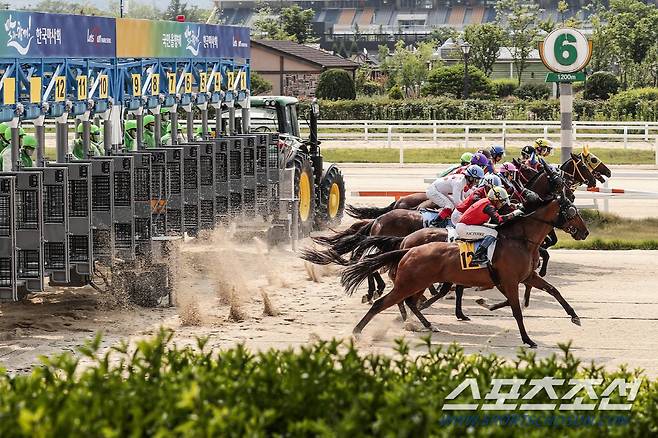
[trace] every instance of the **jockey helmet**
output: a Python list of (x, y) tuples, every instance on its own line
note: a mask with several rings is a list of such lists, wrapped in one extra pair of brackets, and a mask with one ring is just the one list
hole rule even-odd
[(479, 152), (472, 155), (471, 162), (470, 160), (471, 165), (476, 165), (481, 167), (485, 167), (488, 166), (489, 162), (488, 158), (482, 153)]
[(493, 160), (497, 160), (502, 159), (503, 156), (505, 156), (505, 150), (503, 146), (501, 145), (495, 145), (490, 148), (490, 153)]
[(542, 139), (537, 139), (534, 143), (534, 148), (538, 155), (545, 157), (551, 154), (553, 147), (548, 140)]
[(494, 187), (502, 186), (502, 182), (498, 176), (493, 174), (486, 174), (482, 180), (480, 184), (490, 189)]
[(535, 151), (533, 146), (524, 146), (521, 151), (521, 155), (523, 159), (530, 159), (530, 158), (534, 152)]
[(509, 195), (505, 189), (501, 187), (494, 187), (488, 191), (487, 197), (490, 201), (495, 202), (507, 203), (509, 199)]
[(473, 156), (473, 154), (469, 152), (466, 152), (462, 154), (460, 159), (462, 165), (467, 165), (471, 163), (471, 160)]
[(481, 167), (472, 164), (468, 167), (464, 173), (465, 176), (468, 177), (478, 180), (484, 178), (484, 172)]
[(510, 173), (514, 173), (519, 172), (517, 168), (513, 163), (509, 162), (504, 162), (499, 169), (500, 174)]

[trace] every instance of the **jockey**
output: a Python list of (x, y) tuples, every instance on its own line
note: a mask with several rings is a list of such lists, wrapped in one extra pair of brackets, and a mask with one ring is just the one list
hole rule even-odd
[(534, 149), (533, 147), (528, 145), (529, 146), (524, 146), (521, 150), (521, 161), (524, 162), (529, 159), (531, 158), (531, 157), (534, 153)]
[(502, 181), (497, 175), (491, 174), (486, 174), (476, 189), (472, 191), (466, 199), (457, 205), (452, 213), (451, 220), (453, 224), (457, 224), (461, 216), (470, 206), (481, 199), (486, 197), (489, 190), (495, 187), (502, 187)]
[(463, 173), (462, 167), (465, 171), (465, 166), (470, 165), (473, 154), (469, 152), (466, 152), (461, 155), (460, 160), (460, 164), (458, 165), (456, 164), (450, 167), (440, 174), (439, 173), (439, 177), (443, 177), (455, 173)]
[(500, 177), (506, 178), (510, 182), (515, 182), (517, 179), (518, 169), (513, 163), (509, 162), (504, 162), (500, 167), (497, 172), (502, 176)]
[(440, 209), (439, 216), (439, 220), (444, 220), (450, 216), (455, 206), (463, 201), (468, 195), (471, 189), (484, 177), (484, 173), (482, 169), (475, 165), (471, 165), (461, 174), (456, 174), (444, 177), (437, 178), (428, 188), (426, 192), (428, 199), (434, 203)]
[(540, 139), (536, 139), (533, 145), (533, 153), (528, 160), (527, 158), (526, 164), (530, 167), (538, 171), (541, 171), (542, 167), (541, 163), (539, 161), (539, 157), (548, 157), (552, 152), (553, 147), (548, 140)]
[(490, 162), (486, 155), (480, 152), (476, 152), (478, 153), (473, 154), (471, 161), (471, 165), (475, 165), (480, 167), (484, 170), (488, 170), (488, 165), (489, 167)]
[(490, 150), (485, 149), (481, 149), (476, 152), (484, 155), (487, 160), (487, 163), (483, 169), (486, 173), (492, 173), (494, 172), (492, 155), (491, 154)]
[(491, 160), (493, 164), (496, 164), (500, 162), (505, 155), (505, 150), (503, 146), (499, 145), (493, 145), (490, 149), (489, 151), (491, 155)]
[(487, 263), (487, 250), (489, 246), (495, 242), (498, 234), (496, 229), (483, 225), (488, 222), (494, 225), (499, 225), (508, 221), (513, 218), (523, 214), (522, 210), (515, 210), (508, 214), (501, 216), (498, 211), (509, 203), (509, 197), (506, 191), (501, 187), (494, 187), (488, 192), (487, 197), (482, 199), (471, 206), (462, 216), (456, 226), (456, 231), (458, 236), (463, 239), (470, 240), (477, 240), (482, 239), (480, 246), (475, 253), (473, 257), (473, 262), (480, 263)]

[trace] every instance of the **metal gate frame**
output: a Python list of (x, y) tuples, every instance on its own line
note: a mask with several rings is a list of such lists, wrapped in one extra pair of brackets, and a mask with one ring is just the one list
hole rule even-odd
[(152, 167), (152, 154), (149, 149), (124, 155), (132, 157), (132, 176), (134, 211), (134, 226), (133, 231), (135, 242), (135, 250), (137, 255), (150, 255), (152, 251), (152, 245), (151, 241), (152, 231), (151, 203), (152, 199), (151, 177)]
[[(160, 193), (164, 195), (163, 199), (155, 196), (159, 195), (153, 192), (155, 185), (153, 182), (156, 172), (152, 169), (152, 221), (156, 235), (159, 235), (158, 226), (164, 214), (164, 221), (160, 230), (164, 229), (164, 236), (182, 236), (184, 231), (183, 216), (184, 202), (182, 162), (183, 153), (183, 149), (179, 147), (168, 147), (164, 148), (157, 148), (148, 150), (159, 154), (163, 154), (165, 161), (165, 177), (162, 183), (164, 188)], [(155, 160), (152, 160), (152, 166), (156, 165)]]
[(246, 218), (255, 219), (257, 209), (256, 192), (256, 135), (245, 134), (237, 136), (242, 139), (243, 150), (242, 151), (242, 174), (243, 196), (243, 214)]
[(183, 151), (183, 163), (182, 170), (183, 186), (183, 217), (184, 231), (191, 236), (197, 236), (200, 228), (199, 219), (200, 221), (200, 199), (199, 195), (200, 189), (200, 174), (199, 145), (195, 144), (181, 144)]
[(256, 214), (264, 219), (268, 218), (270, 207), (269, 202), (268, 179), (268, 157), (269, 135), (266, 133), (255, 133), (256, 141)]
[(49, 283), (53, 285), (66, 285), (81, 286), (88, 283), (94, 271), (93, 263), (95, 259), (94, 254), (92, 219), (93, 215), (92, 208), (92, 163), (88, 161), (76, 161), (65, 163), (46, 163), (46, 167), (66, 167), (68, 171), (68, 197), (67, 201), (68, 219), (68, 239), (70, 274), (68, 282), (61, 282), (55, 277), (51, 277)]
[(0, 300), (7, 300), (18, 301), (16, 274), (16, 258), (15, 250), (16, 246), (15, 225), (16, 221), (15, 208), (16, 186), (16, 176), (6, 173), (0, 173)]
[(69, 283), (70, 279), (69, 244), (69, 217), (68, 192), (69, 188), (68, 173), (68, 168), (64, 166), (52, 167), (29, 168), (41, 171), (43, 175), (43, 232), (44, 274), (58, 283)]
[[(117, 155), (109, 158), (113, 161), (112, 195), (113, 209), (113, 230), (115, 250), (115, 256), (124, 261), (131, 261), (136, 259), (135, 232), (135, 206), (134, 171), (134, 157), (129, 155)], [(105, 157), (98, 157), (99, 160)]]
[(91, 167), (90, 199), (91, 203), (91, 237), (93, 249), (93, 260), (109, 267), (113, 265), (116, 252), (114, 225), (115, 219), (115, 211), (113, 191), (114, 183), (114, 161), (112, 157), (93, 157), (92, 159), (78, 162), (90, 163)]
[(243, 215), (243, 204), (244, 196), (242, 178), (243, 152), (243, 139), (234, 136), (225, 138), (228, 142), (228, 167), (229, 189), (229, 219), (235, 219)]
[(19, 299), (31, 292), (40, 292), (44, 290), (43, 245), (43, 176), (41, 172), (24, 170), (14, 173), (16, 177), (16, 186), (15, 209), (16, 219), (15, 223), (16, 235), (15, 245), (16, 253), (16, 280)]
[(229, 221), (229, 199), (230, 199), (228, 163), (229, 140), (225, 138), (219, 138), (215, 140), (215, 168), (216, 222), (227, 225)]
[(194, 142), (199, 145), (199, 192), (200, 206), (199, 227), (203, 230), (209, 230), (214, 229), (215, 223), (216, 200), (215, 153), (215, 144), (211, 141)]
[(275, 218), (279, 218), (280, 210), (280, 204), (279, 200), (280, 194), (280, 188), (281, 174), (283, 167), (282, 153), (279, 147), (279, 133), (269, 133), (268, 136), (269, 141), (268, 145), (267, 162), (267, 173), (269, 205), (269, 213)]

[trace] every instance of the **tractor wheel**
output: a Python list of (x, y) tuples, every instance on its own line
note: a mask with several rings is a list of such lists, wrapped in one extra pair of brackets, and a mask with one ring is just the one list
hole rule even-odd
[(332, 165), (322, 178), (320, 190), (320, 204), (318, 207), (318, 213), (316, 217), (317, 224), (319, 229), (334, 226), (340, 223), (343, 215), (345, 203), (345, 184), (341, 171), (336, 167)]
[(315, 202), (314, 175), (312, 163), (305, 155), (298, 155), (294, 157), (295, 169), (295, 189), (299, 202), (299, 209), (298, 213), (299, 223), (300, 237), (305, 237), (309, 235), (313, 228), (315, 217)]

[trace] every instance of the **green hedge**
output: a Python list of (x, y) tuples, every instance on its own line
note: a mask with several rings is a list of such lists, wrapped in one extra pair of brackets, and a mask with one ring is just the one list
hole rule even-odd
[[(559, 99), (527, 100), (462, 100), (443, 97), (396, 100), (385, 97), (371, 97), (354, 100), (320, 101), (322, 118), (328, 120), (347, 120), (351, 119), (378, 120), (388, 120), (405, 119), (414, 120), (441, 119), (452, 120), (465, 119), (482, 120), (486, 119), (499, 120), (560, 120)], [(574, 119), (579, 120), (629, 120), (658, 121), (658, 89), (643, 89), (620, 93), (605, 101), (574, 99)]]
[[(593, 364), (584, 366), (564, 344), (562, 353), (541, 359), (528, 350), (519, 350), (517, 360), (507, 361), (492, 354), (466, 355), (459, 346), (431, 346), (428, 339), (416, 349), (419, 356), (411, 356), (409, 344), (398, 340), (397, 353), (391, 356), (361, 353), (353, 345), (330, 341), (289, 350), (252, 353), (241, 346), (219, 351), (207, 351), (204, 339), (199, 340), (197, 348), (171, 346), (171, 332), (161, 331), (155, 340), (138, 342), (135, 352), (124, 343), (103, 354), (99, 353), (100, 338), (79, 350), (88, 360), (84, 367), (69, 352), (47, 360), (28, 375), (12, 375), (0, 371), (0, 437), (81, 436), (106, 437), (139, 436), (289, 436), (293, 437), (312, 436), (509, 436), (520, 433), (530, 436), (625, 436), (647, 437), (655, 434), (658, 417), (658, 384), (624, 368), (607, 372)], [(476, 427), (457, 421), (445, 421), (458, 413), (441, 411), (446, 397), (464, 378), (476, 378), (482, 397), (492, 389), (491, 378), (540, 379), (544, 377), (602, 379), (604, 384), (596, 388), (599, 395), (614, 378), (642, 381), (631, 412), (569, 411), (528, 412), (536, 418), (591, 415), (595, 421), (606, 421), (613, 415), (627, 419), (624, 425), (580, 426), (553, 425), (548, 427), (483, 425)], [(530, 403), (554, 403), (543, 389)], [(555, 387), (558, 399), (571, 389), (571, 384)], [(626, 403), (615, 391), (610, 398), (610, 403)], [(518, 412), (495, 412), (477, 411), (470, 414), (496, 414), (501, 416)], [(526, 394), (533, 386), (524, 383), (520, 394)], [(582, 391), (583, 402), (591, 401)]]

